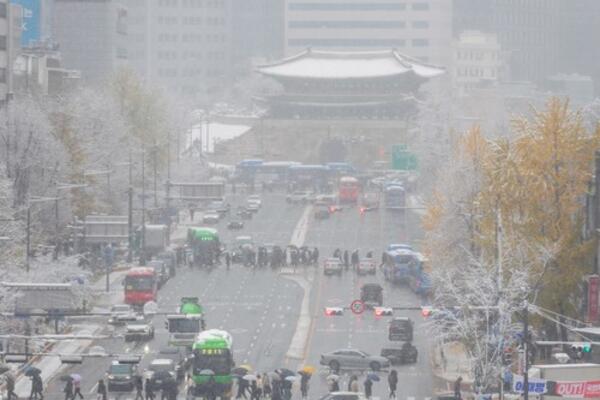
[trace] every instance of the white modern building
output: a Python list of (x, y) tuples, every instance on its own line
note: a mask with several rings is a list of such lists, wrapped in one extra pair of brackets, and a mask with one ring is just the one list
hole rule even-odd
[(450, 0), (285, 0), (285, 54), (291, 56), (309, 48), (329, 51), (333, 50), (346, 51), (396, 49), (402, 53), (425, 62), (447, 66), (451, 62), (452, 20), (452, 5)]
[(231, 0), (120, 0), (128, 11), (128, 50), (130, 65), (144, 78), (172, 93), (190, 98), (200, 103), (206, 101), (220, 90), (230, 76), (231, 66)]
[(502, 54), (501, 47), (495, 34), (489, 34), (476, 31), (465, 31), (460, 34), (453, 47), (454, 61), (451, 69), (455, 88), (458, 89), (459, 94), (463, 94), (471, 89), (495, 85), (500, 79), (504, 78), (504, 73), (506, 65)]
[(127, 64), (127, 50), (126, 46), (127, 30), (127, 10), (117, 0), (54, 0), (52, 24), (52, 37), (59, 44), (63, 62), (66, 68), (80, 70), (82, 79), (86, 81), (102, 81), (108, 79), (118, 68)]
[(20, 51), (21, 29), (21, 18), (22, 10), (19, 5), (12, 4), (7, 0), (0, 0), (0, 105), (8, 100), (9, 94), (13, 92), (13, 64)]

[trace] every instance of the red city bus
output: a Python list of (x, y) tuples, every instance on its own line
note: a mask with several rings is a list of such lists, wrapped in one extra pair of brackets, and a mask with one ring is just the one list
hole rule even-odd
[(158, 285), (155, 269), (150, 267), (135, 267), (130, 270), (125, 277), (124, 286), (125, 303), (133, 305), (143, 305), (147, 302), (152, 301), (156, 301), (157, 297)]
[(357, 179), (353, 177), (347, 176), (340, 178), (339, 185), (339, 195), (338, 195), (340, 203), (355, 203), (358, 201), (360, 189), (360, 185)]

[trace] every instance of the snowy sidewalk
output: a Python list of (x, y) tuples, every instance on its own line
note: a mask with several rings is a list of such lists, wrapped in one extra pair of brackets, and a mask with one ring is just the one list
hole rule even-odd
[[(105, 307), (109, 305), (121, 303), (123, 295), (123, 290), (121, 282), (127, 271), (125, 270), (121, 270), (110, 273), (110, 292), (105, 292), (105, 288), (106, 282), (104, 277), (94, 282), (90, 285), (97, 296), (93, 306)], [(45, 384), (62, 370), (63, 366), (58, 356), (45, 356), (33, 361), (30, 365), (41, 370), (42, 379)], [(67, 354), (82, 353), (93, 344), (93, 340), (66, 340), (56, 342), (48, 352), (59, 354)], [(31, 382), (30, 378), (18, 373), (19, 366), (15, 365), (14, 371), (17, 378), (15, 384), (15, 392), (19, 398), (28, 397), (31, 391)], [(104, 326), (100, 324), (84, 324), (86, 325), (73, 324), (70, 333), (74, 335), (78, 334), (95, 335), (100, 333)]]
[(453, 387), (454, 383), (459, 376), (463, 378), (463, 383), (466, 387), (472, 385), (473, 379), (471, 376), (471, 363), (464, 347), (461, 343), (455, 342), (452, 342), (434, 346), (434, 351), (430, 354), (433, 373), (440, 381), (441, 391), (453, 391)]

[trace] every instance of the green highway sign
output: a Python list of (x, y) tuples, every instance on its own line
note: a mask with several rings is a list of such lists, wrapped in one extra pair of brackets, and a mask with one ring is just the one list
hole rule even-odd
[(408, 150), (406, 144), (398, 144), (392, 146), (392, 168), (396, 170), (401, 170), (412, 171), (418, 169), (418, 163), (416, 155)]

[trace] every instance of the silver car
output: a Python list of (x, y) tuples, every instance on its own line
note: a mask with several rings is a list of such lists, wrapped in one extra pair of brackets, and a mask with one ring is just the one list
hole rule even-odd
[(321, 365), (329, 366), (332, 371), (338, 371), (341, 369), (360, 369), (364, 370), (369, 369), (376, 371), (389, 367), (390, 363), (388, 359), (382, 356), (370, 355), (362, 351), (354, 349), (342, 349), (327, 353), (321, 355), (320, 362)]

